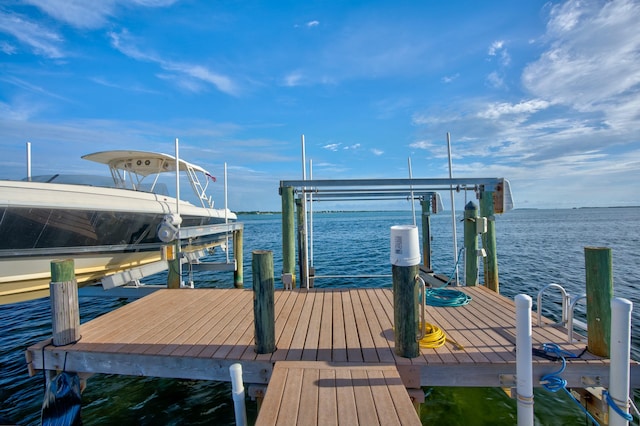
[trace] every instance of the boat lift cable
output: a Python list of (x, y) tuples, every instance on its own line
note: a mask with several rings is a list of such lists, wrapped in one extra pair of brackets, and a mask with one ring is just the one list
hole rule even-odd
[(560, 376), (564, 371), (566, 367), (566, 358), (576, 358), (580, 357), (560, 348), (556, 343), (546, 343), (542, 345), (542, 350), (557, 357), (561, 360), (562, 364), (560, 369), (553, 373), (546, 374), (541, 377), (541, 383), (544, 388), (549, 391), (555, 393), (562, 390), (575, 402), (595, 425), (599, 426), (599, 424), (593, 416), (588, 411), (571, 393), (566, 387), (568, 382)]

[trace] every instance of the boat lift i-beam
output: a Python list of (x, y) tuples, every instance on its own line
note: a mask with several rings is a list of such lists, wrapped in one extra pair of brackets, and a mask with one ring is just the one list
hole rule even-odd
[[(293, 213), (294, 198), (300, 203), (303, 210), (302, 215), (306, 216), (306, 201), (312, 197), (313, 201), (332, 201), (348, 199), (355, 201), (368, 200), (392, 200), (397, 199), (420, 200), (434, 201), (432, 206), (436, 208), (440, 205), (437, 191), (441, 191), (454, 189), (458, 192), (463, 191), (475, 191), (481, 198), (483, 193), (489, 193), (492, 201), (482, 203), (488, 217), (513, 209), (513, 205), (509, 182), (503, 178), (399, 178), (397, 179), (358, 179), (336, 180), (281, 180), (279, 191), (282, 198), (283, 226), (283, 282), (286, 287), (295, 283), (295, 239)], [(304, 245), (300, 254), (300, 282), (309, 285), (308, 268), (306, 256), (307, 236), (305, 232), (299, 243)]]

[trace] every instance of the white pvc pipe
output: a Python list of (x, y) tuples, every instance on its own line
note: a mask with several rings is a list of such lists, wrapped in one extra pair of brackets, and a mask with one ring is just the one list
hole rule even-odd
[(240, 363), (234, 363), (229, 368), (232, 385), (232, 395), (234, 403), (234, 411), (237, 426), (244, 426), (247, 424), (245, 404), (245, 395), (242, 377), (242, 367)]
[(534, 417), (532, 355), (532, 335), (531, 316), (532, 300), (530, 296), (522, 294), (515, 296), (516, 314), (516, 366), (517, 388), (517, 410), (518, 426), (532, 426), (534, 423)]
[[(630, 382), (630, 338), (631, 314), (633, 305), (631, 301), (621, 298), (614, 298), (611, 302), (611, 307), (612, 315), (611, 319), (610, 354), (610, 383), (609, 394), (614, 402), (623, 412), (628, 413), (629, 409), (628, 399)], [(627, 420), (614, 411), (613, 407), (609, 407), (609, 426), (619, 426), (628, 424)]]

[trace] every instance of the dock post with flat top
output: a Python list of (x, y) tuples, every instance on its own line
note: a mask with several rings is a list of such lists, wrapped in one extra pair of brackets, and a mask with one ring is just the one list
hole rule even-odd
[(273, 255), (272, 251), (262, 250), (256, 250), (252, 252), (252, 268), (254, 300), (254, 318), (256, 350), (257, 354), (262, 354), (274, 352), (276, 348), (275, 343), (275, 318), (274, 295), (274, 284)]
[(79, 308), (77, 283), (75, 278), (74, 263), (73, 259), (51, 261), (51, 271), (50, 296), (51, 305), (53, 335), (52, 341), (54, 346), (62, 346), (77, 342), (80, 338), (80, 330)]
[(485, 286), (489, 289), (499, 293), (499, 281), (497, 255), (496, 242), (495, 220), (494, 201), (494, 191), (484, 191), (481, 193), (480, 206), (480, 215), (487, 219), (487, 232), (482, 235), (482, 245), (486, 252), (486, 257), (484, 257), (484, 278)]
[(395, 343), (395, 351), (397, 355), (407, 358), (413, 358), (419, 356), (419, 343), (417, 339), (417, 334), (419, 329), (418, 288), (415, 277), (419, 274), (419, 265), (411, 266), (400, 266), (392, 265), (392, 272), (394, 303), (394, 321)]
[(473, 202), (469, 201), (465, 207), (464, 214), (464, 236), (465, 258), (465, 282), (466, 286), (474, 286), (478, 284), (478, 259), (477, 250), (478, 244), (477, 223), (477, 207)]
[(290, 284), (291, 288), (295, 288), (295, 231), (294, 227), (295, 223), (294, 218), (294, 187), (286, 186), (288, 187), (281, 187), (282, 217), (282, 242), (283, 250), (282, 271), (283, 277), (288, 274), (291, 280)]
[(236, 262), (236, 268), (234, 272), (234, 288), (244, 288), (243, 269), (243, 229), (241, 228), (233, 231), (233, 246), (234, 258)]
[(609, 346), (611, 331), (611, 301), (613, 297), (612, 254), (610, 248), (602, 247), (584, 247), (585, 259), (587, 310), (588, 350), (596, 356), (609, 357)]

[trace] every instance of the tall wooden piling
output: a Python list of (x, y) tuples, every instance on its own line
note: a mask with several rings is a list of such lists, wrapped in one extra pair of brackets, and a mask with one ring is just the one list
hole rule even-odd
[(487, 218), (487, 232), (482, 235), (482, 245), (485, 250), (486, 254), (484, 258), (484, 278), (485, 286), (489, 289), (499, 293), (499, 281), (497, 255), (496, 242), (494, 199), (494, 191), (484, 191), (481, 193), (480, 206), (480, 216)]
[(422, 214), (422, 243), (423, 265), (425, 271), (433, 271), (431, 261), (431, 229), (430, 227), (431, 219), (430, 215), (431, 211), (431, 201), (429, 197), (425, 197), (425, 199), (421, 200)]
[(281, 187), (282, 217), (282, 228), (283, 266), (282, 275), (287, 274), (291, 275), (291, 284), (292, 288), (295, 288), (295, 238), (294, 203), (294, 188), (289, 186)]
[(587, 310), (588, 346), (589, 353), (608, 358), (610, 350), (611, 322), (611, 302), (613, 294), (612, 253), (610, 248), (602, 247), (584, 247), (585, 259)]
[(273, 255), (272, 251), (262, 250), (256, 250), (252, 252), (252, 272), (253, 278), (255, 339), (256, 345), (255, 349), (258, 354), (262, 354), (274, 352), (276, 348), (275, 343), (275, 317)]
[(473, 286), (478, 285), (478, 260), (477, 251), (478, 247), (477, 226), (477, 206), (470, 200), (465, 207), (464, 216), (464, 236), (465, 258), (465, 282), (466, 286)]
[(419, 310), (418, 303), (419, 289), (415, 278), (419, 272), (419, 265), (411, 266), (400, 266), (392, 265), (392, 273), (394, 304), (394, 319), (395, 351), (397, 355), (408, 358), (413, 358), (419, 356), (419, 344), (417, 337), (419, 326)]
[(241, 228), (233, 231), (233, 248), (234, 258), (236, 262), (236, 268), (234, 272), (234, 288), (244, 288), (243, 267), (243, 229)]
[(75, 278), (74, 263), (72, 259), (52, 261), (50, 265), (51, 269), (50, 297), (51, 305), (53, 334), (52, 339), (54, 346), (62, 346), (76, 342), (80, 339), (80, 327), (78, 293), (77, 282)]

